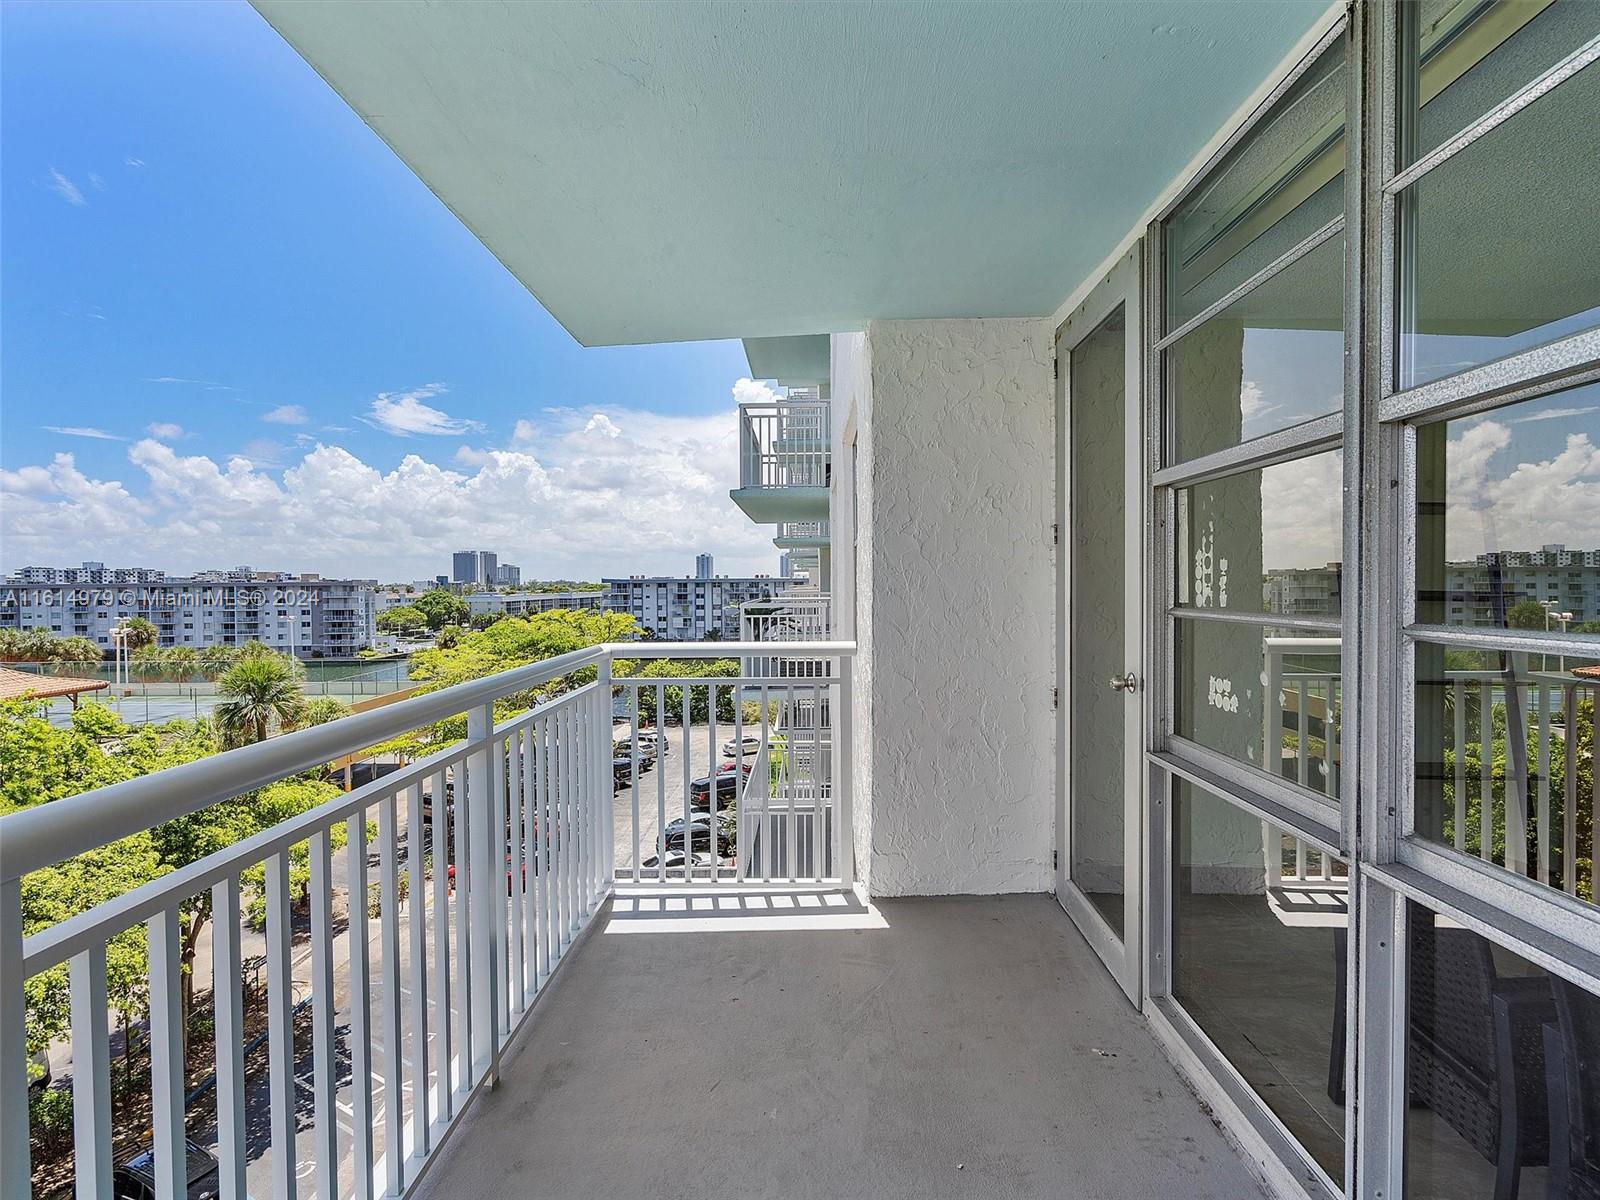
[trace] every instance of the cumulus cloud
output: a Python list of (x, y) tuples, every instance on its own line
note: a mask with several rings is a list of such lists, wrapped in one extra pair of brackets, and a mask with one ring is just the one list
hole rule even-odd
[(1341, 559), (1342, 454), (1328, 452), (1264, 470), (1261, 476), (1263, 566), (1268, 569), (1318, 567)]
[(77, 185), (52, 166), (48, 169), (51, 179), (50, 188), (69, 204), (78, 207), (83, 207), (87, 205), (87, 200)]
[(447, 391), (443, 384), (429, 384), (406, 392), (379, 393), (373, 401), (365, 420), (375, 427), (397, 436), (427, 435), (432, 436), (458, 435), (483, 431), (483, 426), (477, 421), (454, 417), (423, 402)]
[(261, 415), (261, 420), (271, 423), (290, 425), (302, 425), (308, 423), (309, 417), (303, 406), (294, 404), (283, 404), (273, 408)]
[(180, 424), (169, 422), (154, 422), (147, 427), (147, 431), (151, 437), (164, 441), (180, 440), (186, 436), (186, 432)]
[(531, 577), (589, 577), (635, 573), (687, 573), (697, 552), (713, 552), (723, 570), (773, 572), (777, 566), (771, 528), (752, 525), (727, 498), (737, 473), (737, 423), (733, 409), (701, 418), (610, 407), (549, 410), (526, 419), (510, 446), (465, 446), (447, 463), (408, 453), (393, 467), (368, 462), (326, 441), (284, 455), (284, 469), (257, 460), (253, 447), (227, 459), (183, 454), (154, 437), (131, 444), (124, 479), (88, 480), (65, 454), (47, 466), (30, 466), (0, 476), (0, 501), (7, 509), (6, 567), (63, 554), (121, 561), (151, 561), (178, 571), (226, 562), (400, 580), (430, 576), (445, 568), (450, 550), (469, 544), (492, 546)]
[(1558, 453), (1536, 461), (1518, 461), (1509, 422), (1488, 418), (1470, 426), (1450, 441), (1447, 452), (1447, 557), (1466, 560), (1487, 550), (1535, 549), (1544, 544), (1560, 543), (1587, 550), (1600, 544), (1600, 451), (1587, 432), (1568, 433)]

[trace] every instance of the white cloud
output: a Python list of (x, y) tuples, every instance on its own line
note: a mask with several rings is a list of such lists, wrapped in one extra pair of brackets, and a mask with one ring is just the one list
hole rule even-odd
[(1600, 411), (1600, 404), (1582, 407), (1552, 408), (1534, 412), (1526, 416), (1511, 418), (1507, 423), (1520, 424), (1559, 419), (1567, 419), (1586, 415)]
[(484, 427), (477, 421), (455, 417), (422, 402), (448, 391), (443, 384), (429, 384), (409, 391), (394, 393), (379, 393), (370, 406), (367, 422), (377, 428), (397, 436), (427, 435), (434, 436), (455, 435), (481, 431)]
[(98, 173), (90, 172), (87, 177), (90, 184), (97, 190), (104, 190), (104, 180)]
[(779, 393), (765, 383), (741, 377), (733, 386), (733, 398), (736, 403), (765, 403), (774, 401), (780, 398)]
[(1568, 433), (1561, 450), (1550, 458), (1532, 462), (1501, 462), (1502, 452), (1512, 447), (1512, 434), (1504, 421), (1487, 419), (1470, 426), (1449, 443), (1447, 454), (1447, 557), (1464, 560), (1489, 550), (1525, 550), (1556, 542), (1587, 550), (1600, 544), (1600, 450), (1586, 433)]
[(147, 427), (147, 431), (151, 437), (164, 441), (180, 440), (188, 435), (180, 424), (169, 422), (154, 422)]
[(145, 161), (140, 158), (131, 156), (124, 159), (125, 166), (135, 168), (141, 168), (145, 166)]
[(87, 206), (87, 201), (80, 190), (73, 182), (52, 166), (49, 170), (51, 181), (50, 187), (67, 202), (73, 206), (82, 207)]
[(62, 426), (42, 426), (44, 430), (61, 435), (91, 439), (117, 441), (126, 441), (128, 438), (94, 427)]
[(673, 416), (633, 409), (548, 410), (522, 422), (520, 438), (508, 447), (463, 447), (446, 463), (407, 453), (393, 468), (366, 462), (326, 440), (303, 450), (252, 445), (227, 460), (181, 453), (152, 438), (128, 448), (129, 468), (121, 479), (87, 480), (64, 454), (49, 466), (25, 467), (0, 479), (7, 516), (6, 566), (60, 556), (155, 562), (177, 572), (225, 562), (387, 579), (411, 579), (445, 570), (450, 550), (466, 544), (489, 545), (531, 577), (597, 577), (639, 572), (685, 574), (699, 551), (715, 553), (721, 571), (776, 571), (771, 527), (755, 526), (727, 498), (737, 473), (737, 421), (732, 407), (707, 417)]
[(1342, 455), (1333, 453), (1321, 454), (1264, 470), (1261, 475), (1262, 552), (1264, 569), (1319, 567), (1341, 559)]
[(261, 420), (270, 423), (289, 425), (302, 425), (308, 423), (309, 417), (304, 407), (300, 405), (290, 404), (285, 404), (274, 407), (261, 416)]

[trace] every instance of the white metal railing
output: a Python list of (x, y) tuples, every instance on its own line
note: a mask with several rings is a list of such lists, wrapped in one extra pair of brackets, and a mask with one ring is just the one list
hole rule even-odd
[(778, 523), (775, 539), (780, 543), (787, 540), (825, 542), (830, 538), (830, 523), (827, 519), (818, 521), (791, 521)]
[(792, 389), (786, 401), (740, 404), (740, 488), (749, 489), (807, 487), (826, 488), (830, 480), (830, 404), (816, 398), (815, 390)]
[[(785, 643), (826, 641), (832, 634), (831, 596), (825, 593), (795, 590), (767, 600), (748, 601), (741, 605), (741, 640), (750, 643)], [(769, 653), (747, 656), (743, 668), (746, 674), (768, 678), (813, 677), (827, 674), (827, 662), (803, 657), (787, 651), (782, 654)]]
[[(1449, 751), (1448, 771), (1440, 785), (1449, 784), (1447, 841), (1455, 848), (1577, 896), (1579, 860), (1600, 861), (1594, 822), (1590, 821), (1590, 845), (1580, 846), (1581, 808), (1600, 813), (1600, 774), (1591, 783), (1595, 794), (1581, 795), (1576, 757), (1558, 773), (1552, 769), (1553, 747), (1576, 747), (1580, 706), (1586, 698), (1600, 707), (1600, 685), (1562, 670), (1532, 670), (1526, 654), (1514, 654), (1506, 670), (1447, 670), (1442, 673), (1445, 698), (1441, 751)], [(1264, 720), (1269, 763), (1276, 747), (1280, 775), (1334, 798), (1339, 792), (1341, 674), (1289, 666), (1288, 660), (1338, 655), (1340, 638), (1266, 638), (1268, 684)], [(1302, 869), (1298, 876), (1284, 871), (1269, 834), (1267, 853), (1268, 875), (1282, 879), (1326, 879), (1326, 868), (1304, 875), (1307, 847), (1292, 852)], [(1497, 737), (1496, 710), (1500, 710), (1506, 752), (1501, 773), (1481, 767)], [(1470, 779), (1468, 746), (1479, 746), (1480, 768)], [(1559, 828), (1552, 815), (1559, 799)], [(1521, 734), (1534, 721), (1532, 738)], [(1497, 779), (1503, 795), (1495, 797)]]
[[(638, 882), (830, 879), (845, 887), (853, 881), (849, 763), (796, 775), (788, 755), (791, 735), (775, 733), (771, 680), (614, 678), (618, 661), (735, 657), (753, 648), (739, 644), (631, 643), (585, 649), (0, 818), (0, 1196), (31, 1195), (26, 982), (66, 966), (71, 1015), (73, 1163), (78, 1196), (111, 1196), (113, 1158), (107, 956), (111, 940), (143, 925), (148, 947), (149, 1136), (158, 1198), (187, 1197), (185, 1142), (192, 1126), (181, 981), (182, 905), (201, 895), (213, 904), (208, 974), (214, 1005), (214, 1097), (218, 1194), (226, 1200), (264, 1194), (292, 1198), (308, 1177), (319, 1196), (405, 1196), (473, 1100), (497, 1075), (500, 1052), (531, 1012), (534, 1000), (607, 899), (618, 875), (617, 830), (624, 827), (633, 857), (621, 874)], [(741, 792), (730, 861), (714, 858), (704, 874), (640, 871), (638, 786), (626, 827), (614, 785), (613, 690), (625, 697), (638, 756), (640, 693), (650, 688), (662, 714), (670, 688), (707, 687), (714, 721), (719, 689), (760, 705), (760, 766)], [(464, 713), (467, 736), (354, 791), (24, 938), (23, 877), (157, 825)], [(244, 903), (255, 868), (263, 871), (265, 969), (266, 1096), (252, 1083), (252, 1119), (247, 1124), (246, 1017), (241, 981)], [(836, 665), (824, 689), (849, 713), (852, 644), (802, 646)], [(296, 946), (290, 853), (303, 845), (309, 854), (307, 943)], [(537, 689), (559, 693), (497, 723), (494, 702)], [(310, 1014), (309, 1078), (297, 1077), (297, 1020)], [(334, 901), (342, 874), (349, 921), (339, 928)], [(789, 822), (786, 840), (764, 834), (776, 815)], [(739, 738), (750, 724), (740, 703), (729, 731)], [(309, 957), (309, 995), (294, 972)], [(366, 902), (374, 876), (378, 889), (374, 913)], [(683, 753), (685, 804), (693, 791)]]

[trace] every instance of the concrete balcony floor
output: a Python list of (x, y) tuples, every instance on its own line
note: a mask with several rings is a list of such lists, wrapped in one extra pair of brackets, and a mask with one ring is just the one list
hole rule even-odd
[(463, 1121), (419, 1192), (435, 1198), (764, 1197), (931, 1197), (1240, 1200), (1262, 1193), (1053, 898), (1044, 895), (883, 901), (865, 911), (851, 896), (811, 897), (804, 909), (770, 893), (692, 901), (665, 912), (660, 897), (622, 890), (597, 928), (553, 980), (529, 1025), (503, 1061), (502, 1080)]

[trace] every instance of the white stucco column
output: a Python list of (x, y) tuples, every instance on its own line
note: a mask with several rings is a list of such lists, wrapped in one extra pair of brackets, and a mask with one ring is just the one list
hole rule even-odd
[(857, 769), (861, 819), (857, 843), (863, 878), (876, 896), (1041, 891), (1051, 888), (1054, 736), (1051, 706), (1054, 596), (1052, 557), (1054, 411), (1051, 336), (1042, 320), (1001, 319), (871, 323), (866, 334), (835, 340), (835, 402), (842, 415), (836, 465), (834, 571), (842, 598), (854, 584), (857, 601), (840, 625), (861, 643)]

